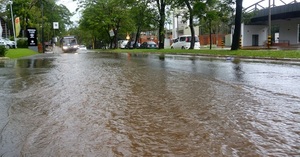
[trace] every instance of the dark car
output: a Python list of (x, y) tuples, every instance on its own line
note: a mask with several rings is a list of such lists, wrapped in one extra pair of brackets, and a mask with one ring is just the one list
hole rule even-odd
[(157, 48), (157, 44), (155, 42), (151, 41), (146, 41), (148, 42), (143, 42), (140, 46), (141, 49), (156, 49)]
[(129, 49), (138, 48), (140, 47), (140, 44), (137, 42), (135, 46), (134, 45), (135, 41), (130, 41), (126, 44), (125, 48)]

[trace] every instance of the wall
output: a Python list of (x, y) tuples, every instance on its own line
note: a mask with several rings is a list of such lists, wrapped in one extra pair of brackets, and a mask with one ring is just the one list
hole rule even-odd
[(231, 47), (232, 43), (232, 34), (228, 34), (226, 35), (225, 36), (225, 46), (227, 47)]
[(298, 24), (300, 24), (300, 20), (283, 20), (279, 21), (276, 21), (276, 25), (277, 23), (279, 27), (279, 42), (284, 42), (289, 41), (289, 44), (297, 44), (299, 43), (297, 39), (298, 35)]
[[(212, 34), (212, 45), (214, 45), (221, 46), (222, 44), (222, 40), (226, 39), (225, 38), (225, 35), (223, 34)], [(206, 35), (200, 35), (199, 38), (201, 46), (208, 45), (210, 44), (210, 35), (208, 34), (204, 34)]]
[[(185, 27), (185, 29), (183, 31), (183, 35), (191, 35), (190, 27), (189, 26)], [(194, 27), (195, 35), (199, 36), (199, 26), (196, 26)]]
[(267, 41), (268, 31), (268, 27), (263, 25), (242, 25), (242, 32), (241, 30), (242, 38), (242, 46), (252, 46), (252, 35), (258, 35), (258, 40), (259, 38), (258, 45), (259, 46), (264, 46)]

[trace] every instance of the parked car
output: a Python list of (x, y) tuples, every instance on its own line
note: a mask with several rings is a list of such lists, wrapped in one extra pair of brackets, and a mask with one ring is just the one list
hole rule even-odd
[(7, 45), (6, 41), (1, 38), (0, 41), (0, 46), (4, 46), (5, 48), (9, 48), (8, 43)]
[(139, 48), (144, 49), (154, 49), (158, 48), (157, 44), (153, 41), (146, 41), (148, 42), (143, 42), (140, 46)]
[[(184, 36), (179, 36), (179, 37), (173, 40), (173, 44), (171, 46), (172, 49), (188, 49), (190, 48), (191, 40), (191, 35), (182, 35)], [(195, 42), (194, 49), (200, 49), (200, 44), (198, 36), (195, 36)]]
[(124, 49), (126, 46), (128, 42), (128, 40), (119, 40), (119, 48)]
[(138, 48), (139, 48), (140, 44), (140, 43), (137, 42), (135, 46), (134, 45), (135, 41), (130, 41), (126, 44), (125, 48), (129, 49)]
[(81, 50), (87, 50), (87, 47), (84, 45), (79, 45), (78, 49)]
[(3, 38), (3, 39), (6, 43), (8, 47), (9, 45), (9, 48), (16, 48), (16, 46), (15, 41), (12, 41), (6, 38)]

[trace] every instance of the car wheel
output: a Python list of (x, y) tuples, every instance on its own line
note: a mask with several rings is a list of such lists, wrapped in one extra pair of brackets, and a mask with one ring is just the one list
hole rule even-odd
[(183, 45), (181, 49), (185, 49), (185, 47)]

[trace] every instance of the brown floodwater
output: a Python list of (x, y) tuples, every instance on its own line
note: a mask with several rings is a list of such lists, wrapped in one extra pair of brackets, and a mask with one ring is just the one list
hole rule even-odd
[(163, 59), (156, 55), (139, 54), (81, 53), (71, 53), (67, 54), (43, 54), (16, 60), (0, 61), (0, 157), (87, 156), (119, 157), (146, 156), (186, 157), (229, 156), (300, 156), (300, 65), (277, 62), (234, 60), (232, 58), (218, 59), (190, 56), (167, 56)]

